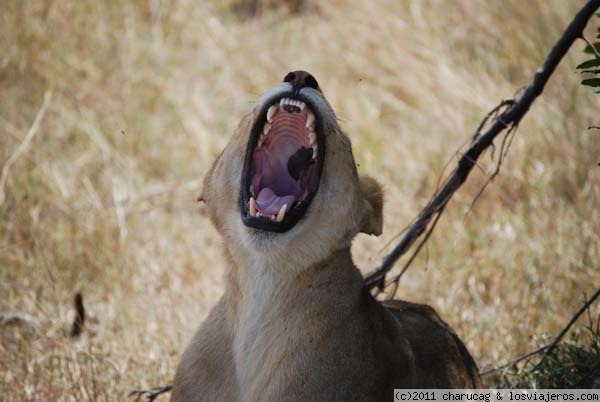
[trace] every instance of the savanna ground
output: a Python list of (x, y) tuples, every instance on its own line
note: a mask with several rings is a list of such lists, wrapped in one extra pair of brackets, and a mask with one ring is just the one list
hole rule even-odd
[[(356, 262), (366, 272), (378, 264), (398, 232), (413, 218), (434, 191), (447, 162), (471, 135), (486, 112), (526, 83), (582, 2), (557, 0), (501, 1), (346, 1), (299, 3), (300, 14), (260, 2), (257, 14), (245, 7), (252, 1), (100, 1), (6, 0), (0, 2), (0, 165), (4, 166), (24, 139), (48, 95), (47, 107), (27, 149), (10, 166), (0, 207), (0, 312), (15, 311), (32, 315), (39, 323), (37, 330), (15, 325), (0, 327), (0, 401), (104, 401), (123, 400), (133, 387), (158, 385), (170, 382), (181, 351), (222, 290), (222, 261), (218, 236), (196, 200), (204, 173), (259, 94), (296, 68), (314, 72), (353, 142), (360, 171), (377, 177), (386, 189), (385, 228), (382, 238), (358, 237), (353, 248)], [(600, 282), (600, 132), (586, 129), (598, 120), (599, 99), (581, 85), (575, 66), (584, 59), (582, 42), (575, 45), (521, 125), (500, 175), (467, 215), (470, 204), (494, 166), (490, 153), (451, 202), (426, 248), (401, 281), (398, 297), (432, 304), (461, 335), (481, 367), (495, 365), (534, 348), (557, 333)], [(73, 317), (72, 297), (81, 290), (90, 318), (79, 340), (66, 337)]]

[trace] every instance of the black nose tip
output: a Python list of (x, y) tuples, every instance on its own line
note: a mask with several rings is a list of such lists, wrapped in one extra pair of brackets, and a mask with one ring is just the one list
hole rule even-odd
[(283, 81), (291, 83), (293, 88), (293, 91), (296, 92), (305, 87), (309, 87), (320, 91), (320, 89), (317, 81), (311, 73), (300, 70), (290, 72), (285, 76)]

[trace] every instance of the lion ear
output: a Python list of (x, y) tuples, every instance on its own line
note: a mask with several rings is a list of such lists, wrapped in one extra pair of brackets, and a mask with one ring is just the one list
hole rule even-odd
[(364, 212), (360, 232), (378, 236), (382, 233), (383, 221), (383, 192), (379, 183), (374, 179), (368, 176), (359, 176), (359, 182), (360, 190), (364, 200)]
[(197, 202), (206, 203), (206, 189), (207, 185), (205, 180), (204, 182), (201, 191), (196, 200)]

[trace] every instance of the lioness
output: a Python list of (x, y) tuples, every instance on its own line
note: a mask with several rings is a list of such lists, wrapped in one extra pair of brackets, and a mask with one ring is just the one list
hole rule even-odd
[(430, 307), (401, 301), (380, 303), (364, 288), (362, 275), (352, 261), (350, 249), (352, 239), (358, 232), (379, 235), (382, 229), (382, 190), (374, 179), (358, 175), (349, 140), (339, 127), (335, 114), (312, 75), (302, 70), (288, 73), (283, 82), (264, 94), (251, 113), (244, 117), (232, 138), (205, 177), (202, 199), (206, 202), (210, 219), (224, 239), (227, 264), (225, 292), (184, 352), (175, 377), (172, 398), (173, 402), (222, 401), (274, 402), (279, 401), (393, 401), (393, 388), (482, 388), (477, 367), (462, 342)]

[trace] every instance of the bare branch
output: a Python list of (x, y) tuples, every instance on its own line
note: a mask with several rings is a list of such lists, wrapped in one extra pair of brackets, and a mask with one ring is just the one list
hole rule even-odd
[[(567, 324), (553, 341), (535, 350), (517, 357), (499, 366), (482, 371), (480, 374), (485, 375), (502, 370), (522, 361), (541, 353), (544, 353), (540, 361), (530, 370), (532, 371), (536, 370), (541, 365), (545, 358), (553, 352), (564, 336), (583, 313), (589, 310), (590, 306), (600, 297), (600, 288), (598, 288), (593, 295), (571, 318)], [(596, 367), (592, 369), (593, 373), (598, 367)]]
[(594, 294), (573, 316), (567, 325), (563, 329), (550, 345), (548, 349), (544, 354), (533, 370), (537, 368), (542, 364), (546, 357), (552, 354), (558, 344), (571, 327), (578, 319), (595, 301), (600, 295), (600, 288), (598, 288)]
[(369, 290), (375, 287), (384, 288), (386, 273), (391, 270), (398, 259), (405, 254), (414, 243), (426, 230), (433, 218), (441, 215), (447, 203), (464, 182), (480, 156), (488, 147), (492, 146), (494, 139), (507, 128), (516, 127), (535, 100), (543, 91), (546, 84), (560, 62), (575, 40), (582, 37), (582, 33), (589, 20), (600, 6), (600, 0), (589, 0), (576, 15), (563, 34), (551, 50), (547, 57), (530, 82), (515, 100), (509, 102), (508, 108), (498, 116), (493, 118), (490, 124), (484, 131), (476, 133), (466, 153), (460, 158), (456, 167), (448, 178), (424, 208), (393, 250), (385, 257), (381, 265), (365, 277), (365, 285)]

